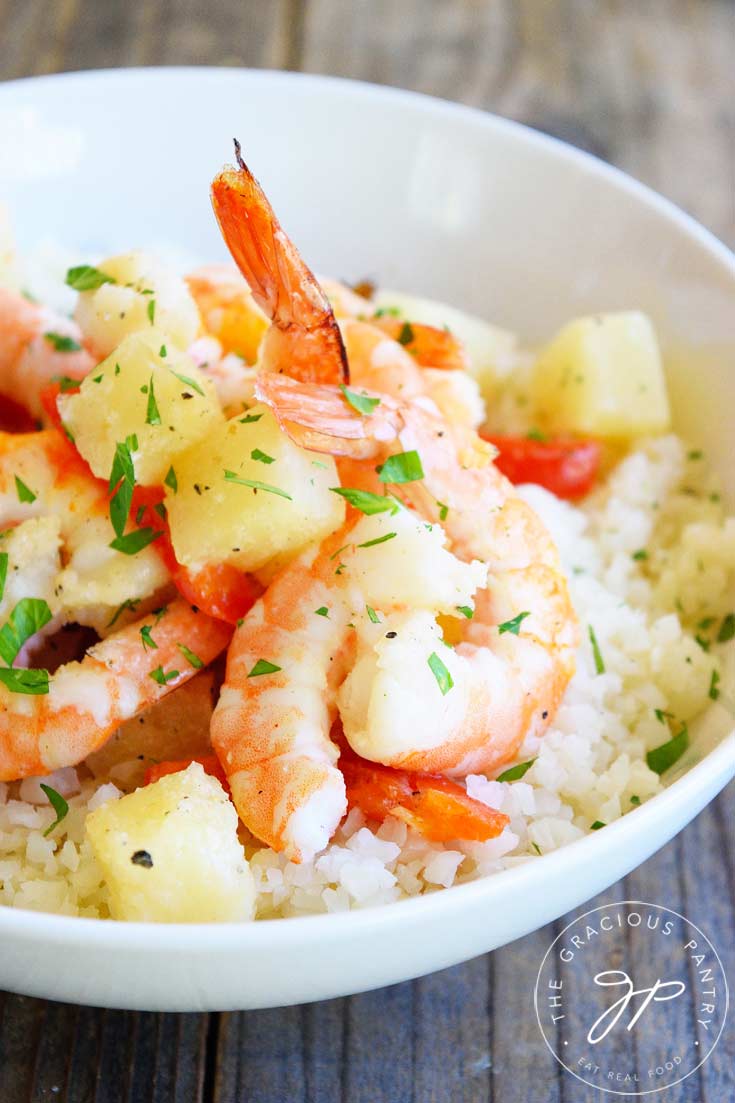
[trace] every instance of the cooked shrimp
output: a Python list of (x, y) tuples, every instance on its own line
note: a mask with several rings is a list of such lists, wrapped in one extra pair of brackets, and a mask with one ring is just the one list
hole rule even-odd
[(224, 354), (235, 352), (249, 364), (256, 362), (261, 341), (268, 327), (268, 320), (255, 301), (246, 281), (234, 266), (226, 264), (211, 264), (197, 269), (186, 277), (186, 282), (199, 310), (206, 333), (217, 338)]
[(354, 662), (354, 639), (384, 634), (383, 611), (423, 607), (457, 617), (456, 605), (471, 603), (473, 591), (485, 581), (486, 571), (481, 563), (463, 564), (445, 549), (443, 532), (395, 504), (389, 520), (395, 537), (389, 542), (381, 538), (378, 518), (353, 516), (343, 528), (283, 570), (236, 631), (229, 651), (226, 678), (212, 724), (212, 743), (223, 765), (241, 818), (256, 836), (299, 862), (325, 847), (346, 809), (344, 784), (337, 763), (338, 749), (330, 738), (339, 687)]
[(21, 295), (7, 288), (0, 287), (0, 393), (24, 405), (34, 417), (43, 418), (40, 392), (54, 377), (63, 376), (81, 380), (96, 363), (81, 344), (81, 331), (75, 323), (47, 308), (29, 301)]
[(81, 662), (69, 662), (49, 677), (42, 671), (19, 671), (0, 679), (0, 781), (47, 774), (59, 768), (77, 764), (102, 745), (117, 726), (148, 707), (193, 676), (199, 665), (210, 663), (226, 646), (231, 633), (229, 627), (194, 610), (180, 599), (161, 612), (128, 625), (89, 650)]
[(469, 358), (461, 341), (447, 329), (443, 329), (423, 323), (402, 320), (389, 312), (377, 312), (370, 320), (371, 324), (381, 329), (405, 348), (422, 367), (454, 371), (452, 370), (468, 371), (470, 366)]
[(282, 228), (260, 186), (240, 156), (240, 145), (235, 142), (238, 169), (226, 168), (213, 180), (211, 192), (214, 211), (225, 241), (238, 267), (249, 284), (255, 301), (271, 321), (260, 351), (260, 362), (265, 369), (308, 381), (336, 382), (349, 380), (347, 360), (339, 328), (328, 300), (315, 278)]
[(226, 678), (212, 719), (211, 740), (225, 771), (240, 818), (257, 837), (298, 862), (325, 847), (346, 810), (345, 785), (336, 763), (339, 751), (329, 738), (336, 688), (342, 668), (344, 641), (349, 612), (333, 557), (348, 534), (343, 530), (295, 560), (275, 579), (235, 632), (228, 654)]
[[(475, 770), (490, 771), (513, 757), (527, 734), (541, 735), (546, 728), (574, 671), (578, 638), (577, 623), (555, 547), (539, 518), (491, 463), (492, 450), (473, 433), (451, 425), (417, 402), (400, 404), (384, 396), (371, 415), (361, 416), (351, 409), (337, 390), (260, 376), (256, 388), (261, 400), (269, 403), (293, 437), (301, 442), (305, 431), (310, 447), (360, 457), (385, 458), (398, 447), (419, 453), (424, 478), (394, 488), (431, 522), (441, 521), (455, 555), (466, 561), (479, 560), (489, 569), (488, 586), (479, 593), (475, 615), (469, 620), (457, 649), (443, 651), (436, 617), (414, 606), (394, 615), (391, 633), (376, 643), (369, 628), (359, 631), (358, 658), (338, 697), (347, 742), (362, 756), (384, 764), (462, 776)], [(383, 512), (371, 520), (387, 534), (394, 519)], [(420, 656), (438, 653), (441, 663), (434, 670)], [(335, 434), (331, 446), (324, 443), (329, 434)]]

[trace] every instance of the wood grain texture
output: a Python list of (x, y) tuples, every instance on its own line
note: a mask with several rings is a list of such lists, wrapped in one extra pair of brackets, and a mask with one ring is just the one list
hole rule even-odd
[[(299, 68), (402, 86), (489, 109), (555, 134), (612, 161), (675, 200), (729, 242), (735, 242), (735, 4), (730, 0), (389, 0), (155, 0), (144, 3), (92, 0), (0, 0), (0, 79), (72, 69), (150, 64), (215, 64)], [(564, 919), (496, 952), (429, 977), (368, 994), (296, 1008), (222, 1015), (151, 1015), (77, 1008), (0, 993), (0, 1103), (282, 1103), (587, 1103), (598, 1095), (561, 1071), (542, 1040), (533, 1011), (533, 987), (542, 956)], [(732, 979), (735, 975), (735, 791), (733, 785), (675, 840), (619, 884), (585, 907), (628, 898), (648, 899), (683, 912), (710, 934)], [(697, 1075), (665, 1094), (666, 1103), (722, 1103), (735, 1097), (735, 1032), (731, 1020), (716, 1050)], [(630, 946), (622, 939), (616, 949), (620, 961), (628, 961)], [(682, 1028), (691, 1009), (681, 1005)]]

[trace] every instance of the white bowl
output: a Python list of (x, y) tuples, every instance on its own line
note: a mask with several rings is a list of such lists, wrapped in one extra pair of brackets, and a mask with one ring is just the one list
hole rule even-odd
[[(83, 73), (0, 85), (0, 196), (13, 210), (22, 249), (52, 237), (85, 252), (167, 242), (203, 259), (225, 256), (207, 199), (210, 177), (231, 154), (235, 135), (290, 233), (316, 268), (342, 277), (380, 276), (381, 283), (444, 299), (533, 338), (544, 336), (575, 313), (637, 306), (653, 315), (666, 350), (678, 429), (706, 448), (735, 496), (731, 441), (735, 401), (735, 265), (732, 255), (707, 232), (664, 200), (608, 166), (547, 137), (487, 114), (408, 93), (318, 77), (232, 70), (170, 69)], [(447, 966), (516, 939), (582, 903), (640, 863), (690, 821), (735, 772), (735, 733), (724, 709), (713, 710), (695, 739), (695, 764), (659, 796), (605, 829), (554, 853), (484, 880), (374, 910), (242, 925), (186, 926), (126, 924), (43, 915), (0, 907), (0, 987), (39, 996), (124, 1008), (176, 1010), (255, 1008), (320, 999), (385, 985)]]

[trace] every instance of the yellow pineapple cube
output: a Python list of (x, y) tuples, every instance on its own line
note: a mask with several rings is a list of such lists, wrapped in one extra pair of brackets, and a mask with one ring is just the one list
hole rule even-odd
[(166, 507), (177, 561), (195, 569), (211, 562), (227, 562), (248, 572), (289, 559), (308, 543), (322, 538), (343, 524), (345, 513), (344, 501), (329, 489), (340, 484), (332, 457), (314, 454), (294, 444), (282, 430), (267, 406), (259, 405), (217, 427), (205, 440), (179, 456), (174, 465), (177, 489), (167, 488)]
[(63, 422), (74, 438), (78, 449), (97, 477), (109, 478), (117, 445), (133, 435), (137, 440), (137, 447), (131, 450), (137, 482), (146, 485), (162, 484), (175, 455), (206, 437), (213, 428), (224, 423), (213, 383), (206, 375), (197, 369), (190, 358), (170, 343), (162, 330), (150, 326), (146, 331), (127, 336), (110, 356), (83, 380), (79, 394), (60, 395), (58, 404)]
[(533, 372), (532, 389), (538, 424), (552, 431), (580, 433), (603, 438), (627, 438), (666, 431), (670, 425), (670, 411), (661, 357), (654, 329), (649, 318), (636, 310), (579, 318), (566, 325), (540, 354)]
[(167, 776), (118, 800), (109, 801), (87, 815), (86, 830), (110, 893), (110, 910), (114, 919), (156, 922), (206, 922), (243, 921), (253, 919), (255, 900), (254, 880), (237, 834), (238, 814), (218, 781), (206, 774), (200, 764), (192, 763), (186, 770)]

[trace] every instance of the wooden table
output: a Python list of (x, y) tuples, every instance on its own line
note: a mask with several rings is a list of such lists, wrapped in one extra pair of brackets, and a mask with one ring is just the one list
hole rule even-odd
[[(306, 69), (402, 86), (478, 105), (544, 129), (607, 158), (673, 199), (732, 245), (735, 241), (735, 6), (731, 0), (315, 0), (209, 0), (151, 0), (144, 4), (104, 0), (0, 0), (0, 76), (5, 79), (70, 69), (155, 64), (213, 64)], [(429, 977), (361, 996), (283, 1010), (217, 1015), (134, 1014), (64, 1006), (11, 995), (0, 995), (0, 1103), (55, 1100), (71, 1103), (200, 1103), (291, 1103), (423, 1103), (461, 1100), (467, 1103), (570, 1103), (602, 1098), (561, 1070), (544, 1045), (533, 1014), (533, 984), (543, 954), (564, 920), (494, 953)], [(673, 842), (593, 904), (626, 899), (650, 900), (682, 912), (703, 928), (718, 948), (731, 983), (735, 976), (735, 789), (731, 786)], [(724, 1103), (735, 1098), (735, 1028), (730, 1018), (717, 1049), (697, 1074), (659, 1096), (666, 1103)]]

